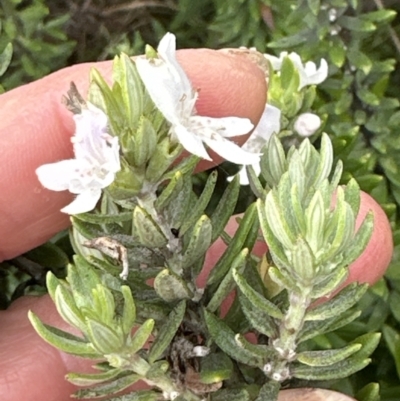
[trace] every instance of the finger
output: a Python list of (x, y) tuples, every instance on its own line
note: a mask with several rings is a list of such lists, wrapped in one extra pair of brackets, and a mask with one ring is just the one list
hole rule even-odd
[(333, 391), (324, 389), (310, 388), (297, 388), (295, 389), (290, 389), (284, 390), (280, 392), (277, 401), (355, 401), (355, 399), (343, 394)]
[[(60, 102), (61, 96), (67, 92), (70, 82), (74, 81), (82, 95), (87, 92), (90, 68), (95, 67), (104, 75), (110, 77), (112, 67), (110, 62), (77, 65), (64, 69), (33, 83), (21, 87), (0, 96), (0, 141), (2, 173), (0, 177), (0, 239), (0, 260), (11, 258), (44, 242), (69, 224), (69, 217), (58, 211), (72, 200), (68, 192), (53, 192), (42, 188), (35, 174), (35, 169), (42, 164), (54, 162), (72, 157), (72, 148), (70, 138), (74, 131), (72, 116)], [(214, 116), (237, 116), (250, 118), (255, 125), (261, 115), (265, 105), (266, 88), (264, 75), (258, 67), (245, 58), (205, 49), (198, 50), (184, 50), (177, 53), (194, 86), (200, 93), (196, 106), (199, 114)]]

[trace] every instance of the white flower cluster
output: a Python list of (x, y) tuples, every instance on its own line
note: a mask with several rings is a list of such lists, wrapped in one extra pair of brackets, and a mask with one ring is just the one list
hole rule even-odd
[(54, 191), (62, 191), (67, 190), (78, 195), (72, 202), (60, 211), (70, 214), (77, 214), (93, 210), (101, 196), (101, 190), (111, 184), (115, 180), (115, 175), (120, 169), (119, 147), (118, 138), (110, 136), (107, 131), (108, 119), (104, 112), (87, 102), (87, 108), (83, 108), (81, 113), (73, 116), (77, 128), (72, 140), (75, 158), (54, 163), (42, 165), (36, 171), (39, 180), (44, 187)]
[[(198, 93), (192, 86), (188, 77), (176, 59), (176, 40), (174, 34), (168, 33), (161, 40), (157, 49), (158, 57), (154, 58), (140, 57), (136, 59), (137, 70), (153, 102), (171, 125), (169, 133), (172, 139), (178, 141), (187, 151), (204, 159), (211, 160), (205, 145), (226, 160), (243, 165), (252, 165), (256, 173), (260, 174), (260, 150), (273, 133), (279, 133), (281, 114), (279, 109), (267, 103), (261, 119), (251, 136), (242, 148), (227, 138), (248, 134), (253, 129), (253, 125), (249, 119), (236, 117), (215, 118), (196, 115), (195, 105)], [(75, 158), (41, 166), (36, 170), (39, 180), (44, 187), (56, 191), (68, 190), (77, 196), (72, 203), (62, 209), (65, 213), (76, 214), (93, 210), (101, 196), (101, 191), (113, 182), (116, 174), (120, 169), (119, 145), (117, 137), (112, 137), (108, 132), (108, 118), (103, 112), (89, 102), (81, 113), (74, 116), (76, 131), (71, 140), (74, 148)], [(289, 56), (298, 69), (300, 77), (299, 90), (305, 86), (322, 82), (327, 77), (328, 67), (326, 61), (322, 59), (319, 70), (313, 62), (308, 62), (304, 65), (296, 53), (284, 53), (277, 57), (265, 55), (275, 70), (280, 70), (284, 57)], [(320, 118), (312, 113), (305, 113), (297, 118), (294, 128), (300, 136), (311, 135), (320, 127)], [(249, 184), (246, 172), (243, 168), (240, 174), (240, 184)]]

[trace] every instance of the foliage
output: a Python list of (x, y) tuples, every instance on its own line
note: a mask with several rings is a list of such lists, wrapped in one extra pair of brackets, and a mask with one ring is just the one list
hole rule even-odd
[[(323, 384), (366, 400), (378, 390), (368, 382), (380, 382), (382, 401), (396, 400), (400, 390), (399, 355), (400, 315), (399, 256), (400, 236), (397, 209), (400, 204), (400, 167), (398, 129), (400, 106), (397, 88), (400, 83), (400, 70), (395, 68), (399, 58), (399, 23), (395, 11), (399, 11), (399, 2), (366, 2), (354, 0), (295, 0), (276, 2), (270, 0), (234, 1), (209, 0), (198, 2), (183, 0), (160, 2), (137, 2), (136, 8), (126, 9), (126, 2), (93, 1), (87, 9), (78, 1), (59, 2), (2, 0), (0, 14), (2, 25), (0, 71), (7, 66), (10, 53), (7, 43), (12, 43), (14, 55), (9, 68), (2, 77), (2, 84), (9, 89), (47, 74), (70, 63), (104, 59), (123, 50), (129, 54), (137, 54), (142, 51), (144, 43), (156, 44), (163, 33), (169, 30), (176, 33), (181, 47), (222, 47), (255, 46), (262, 52), (296, 51), (306, 60), (328, 59), (330, 67), (329, 77), (317, 90), (312, 109), (324, 118), (324, 129), (331, 137), (335, 159), (343, 162), (342, 184), (355, 178), (362, 189), (372, 194), (381, 204), (392, 221), (396, 248), (395, 258), (384, 280), (367, 292), (358, 305), (362, 313), (355, 322), (305, 341), (308, 351), (346, 347), (353, 340), (371, 331), (382, 331), (384, 337), (372, 358), (373, 363), (360, 374)], [(47, 261), (51, 245), (37, 258), (27, 255), (3, 264), (1, 286), (4, 295), (3, 305), (7, 306), (13, 293), (17, 297), (33, 284), (42, 284), (47, 270), (53, 267), (57, 276), (63, 276), (59, 270), (71, 260), (72, 252), (64, 242), (63, 251), (55, 251), (60, 258), (55, 262)], [(233, 165), (224, 165), (218, 173), (203, 174), (194, 178), (196, 194), (204, 194), (195, 219), (184, 223), (185, 247), (190, 243), (189, 234), (194, 230), (207, 231), (207, 219), (200, 216), (205, 211), (209, 216), (222, 211), (217, 205), (225, 189), (234, 199), (239, 189), (236, 185), (225, 183), (225, 171), (232, 171)], [(154, 290), (143, 288), (134, 294), (138, 316), (152, 312), (158, 328), (172, 308), (164, 303), (147, 303), (155, 297)], [(240, 199), (235, 210), (245, 210), (255, 197), (248, 189), (240, 189)], [(120, 235), (131, 223), (122, 221), (115, 224), (101, 224), (101, 229)], [(75, 222), (82, 232), (98, 232), (99, 222), (83, 221), (83, 217)], [(105, 276), (116, 271), (115, 262), (93, 259)], [(160, 268), (158, 281), (179, 284), (179, 278)], [(225, 291), (221, 277), (210, 283), (212, 290)], [(189, 183), (176, 174), (171, 182), (189, 189)], [(286, 136), (281, 140), (286, 153), (292, 143)], [(188, 266), (189, 276), (197, 274), (198, 266)], [(232, 274), (225, 286), (239, 285)], [(29, 273), (21, 277), (20, 270), (9, 271), (11, 265)], [(112, 289), (117, 301), (121, 302), (121, 291)], [(314, 144), (320, 149), (322, 141), (315, 135)], [(298, 384), (309, 376), (300, 372)], [(243, 308), (248, 298), (244, 295), (240, 299)], [(114, 213), (119, 207), (105, 205)], [(218, 305), (218, 296), (211, 305)], [(170, 199), (165, 191), (166, 205)], [(255, 264), (247, 258), (245, 264)], [(230, 332), (223, 326), (228, 338)], [(286, 300), (275, 299), (280, 304)], [(211, 194), (217, 180), (216, 190)], [(138, 211), (135, 218), (141, 218)], [(124, 375), (119, 380), (124, 383)]]

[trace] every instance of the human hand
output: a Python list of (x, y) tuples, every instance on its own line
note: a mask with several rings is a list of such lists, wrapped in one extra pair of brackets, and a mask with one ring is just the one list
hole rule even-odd
[[(34, 172), (39, 165), (72, 157), (72, 151), (69, 139), (75, 129), (70, 113), (60, 103), (61, 95), (66, 93), (70, 81), (74, 81), (82, 94), (87, 90), (89, 69), (94, 66), (104, 75), (111, 76), (111, 62), (80, 65), (62, 70), (41, 80), (9, 92), (0, 97), (0, 137), (1, 161), (3, 168), (0, 185), (3, 190), (0, 196), (0, 259), (9, 259), (42, 243), (69, 224), (68, 217), (58, 211), (71, 200), (71, 194), (64, 192), (50, 192), (41, 187)], [(62, 353), (45, 343), (34, 331), (27, 318), (27, 312), (30, 308), (48, 323), (66, 329), (66, 324), (59, 318), (52, 302), (46, 296), (41, 298), (25, 297), (18, 300), (6, 311), (0, 312), (0, 356), (0, 393), (3, 399), (12, 401), (27, 400), (61, 401), (68, 400), (75, 388), (63, 379), (67, 372), (89, 370), (90, 363)], [(250, 118), (255, 125), (264, 110), (266, 92), (264, 74), (246, 59), (219, 52), (204, 50), (185, 50), (178, 53), (181, 62), (196, 88), (201, 89), (197, 109), (200, 114), (219, 117), (230, 115)], [(366, 251), (352, 269), (352, 279), (357, 280), (368, 272), (367, 281), (371, 282), (382, 274), (390, 259), (392, 250), (390, 228), (383, 212), (376, 203), (371, 204), (368, 197), (363, 197), (363, 208), (372, 207), (376, 214), (374, 235)], [(219, 241), (211, 248), (206, 266), (213, 266), (224, 246)], [(237, 142), (247, 139), (241, 136)], [(235, 229), (233, 221), (230, 228)]]

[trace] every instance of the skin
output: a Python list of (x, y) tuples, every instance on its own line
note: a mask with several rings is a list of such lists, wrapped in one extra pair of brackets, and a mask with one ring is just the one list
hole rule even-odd
[[(61, 70), (49, 76), (0, 96), (0, 161), (2, 168), (0, 179), (0, 243), (0, 260), (10, 259), (44, 242), (69, 225), (69, 218), (58, 211), (72, 200), (68, 192), (51, 192), (41, 187), (33, 171), (40, 165), (72, 157), (70, 138), (75, 129), (71, 115), (60, 102), (61, 96), (67, 92), (70, 81), (74, 81), (83, 95), (87, 92), (89, 70), (94, 66), (105, 76), (111, 77), (111, 65), (108, 61), (102, 63), (78, 65)], [(27, 312), (31, 309), (47, 323), (67, 330), (66, 324), (62, 322), (48, 296), (38, 297), (23, 297), (14, 302), (8, 310), (0, 312), (0, 396), (10, 401), (67, 401), (75, 388), (64, 380), (64, 374), (73, 371), (89, 371), (91, 363), (62, 353), (45, 343), (33, 330), (27, 318)], [(231, 116), (248, 117), (256, 125), (264, 108), (266, 91), (264, 75), (259, 68), (243, 56), (202, 49), (179, 51), (178, 57), (193, 83), (200, 92), (197, 108), (198, 114), (212, 116)], [(378, 241), (369, 246), (357, 270), (353, 269), (352, 280), (358, 280), (365, 271), (369, 272), (368, 280), (375, 280), (382, 275), (391, 256), (392, 248), (390, 228), (385, 215), (376, 202), (372, 207), (377, 213), (376, 220)], [(222, 242), (217, 242), (211, 249), (207, 259), (207, 271), (211, 268), (223, 250)], [(265, 250), (265, 244), (258, 244), (258, 252)], [(299, 399), (294, 395), (290, 398), (282, 398), (281, 401)], [(245, 136), (236, 139), (237, 144), (246, 140)], [(376, 256), (373, 263), (368, 262), (374, 252)], [(231, 231), (236, 228), (233, 220), (230, 225)], [(365, 205), (368, 209), (371, 205), (368, 199)], [(201, 169), (211, 165), (202, 164)], [(328, 398), (333, 401), (340, 399)]]

